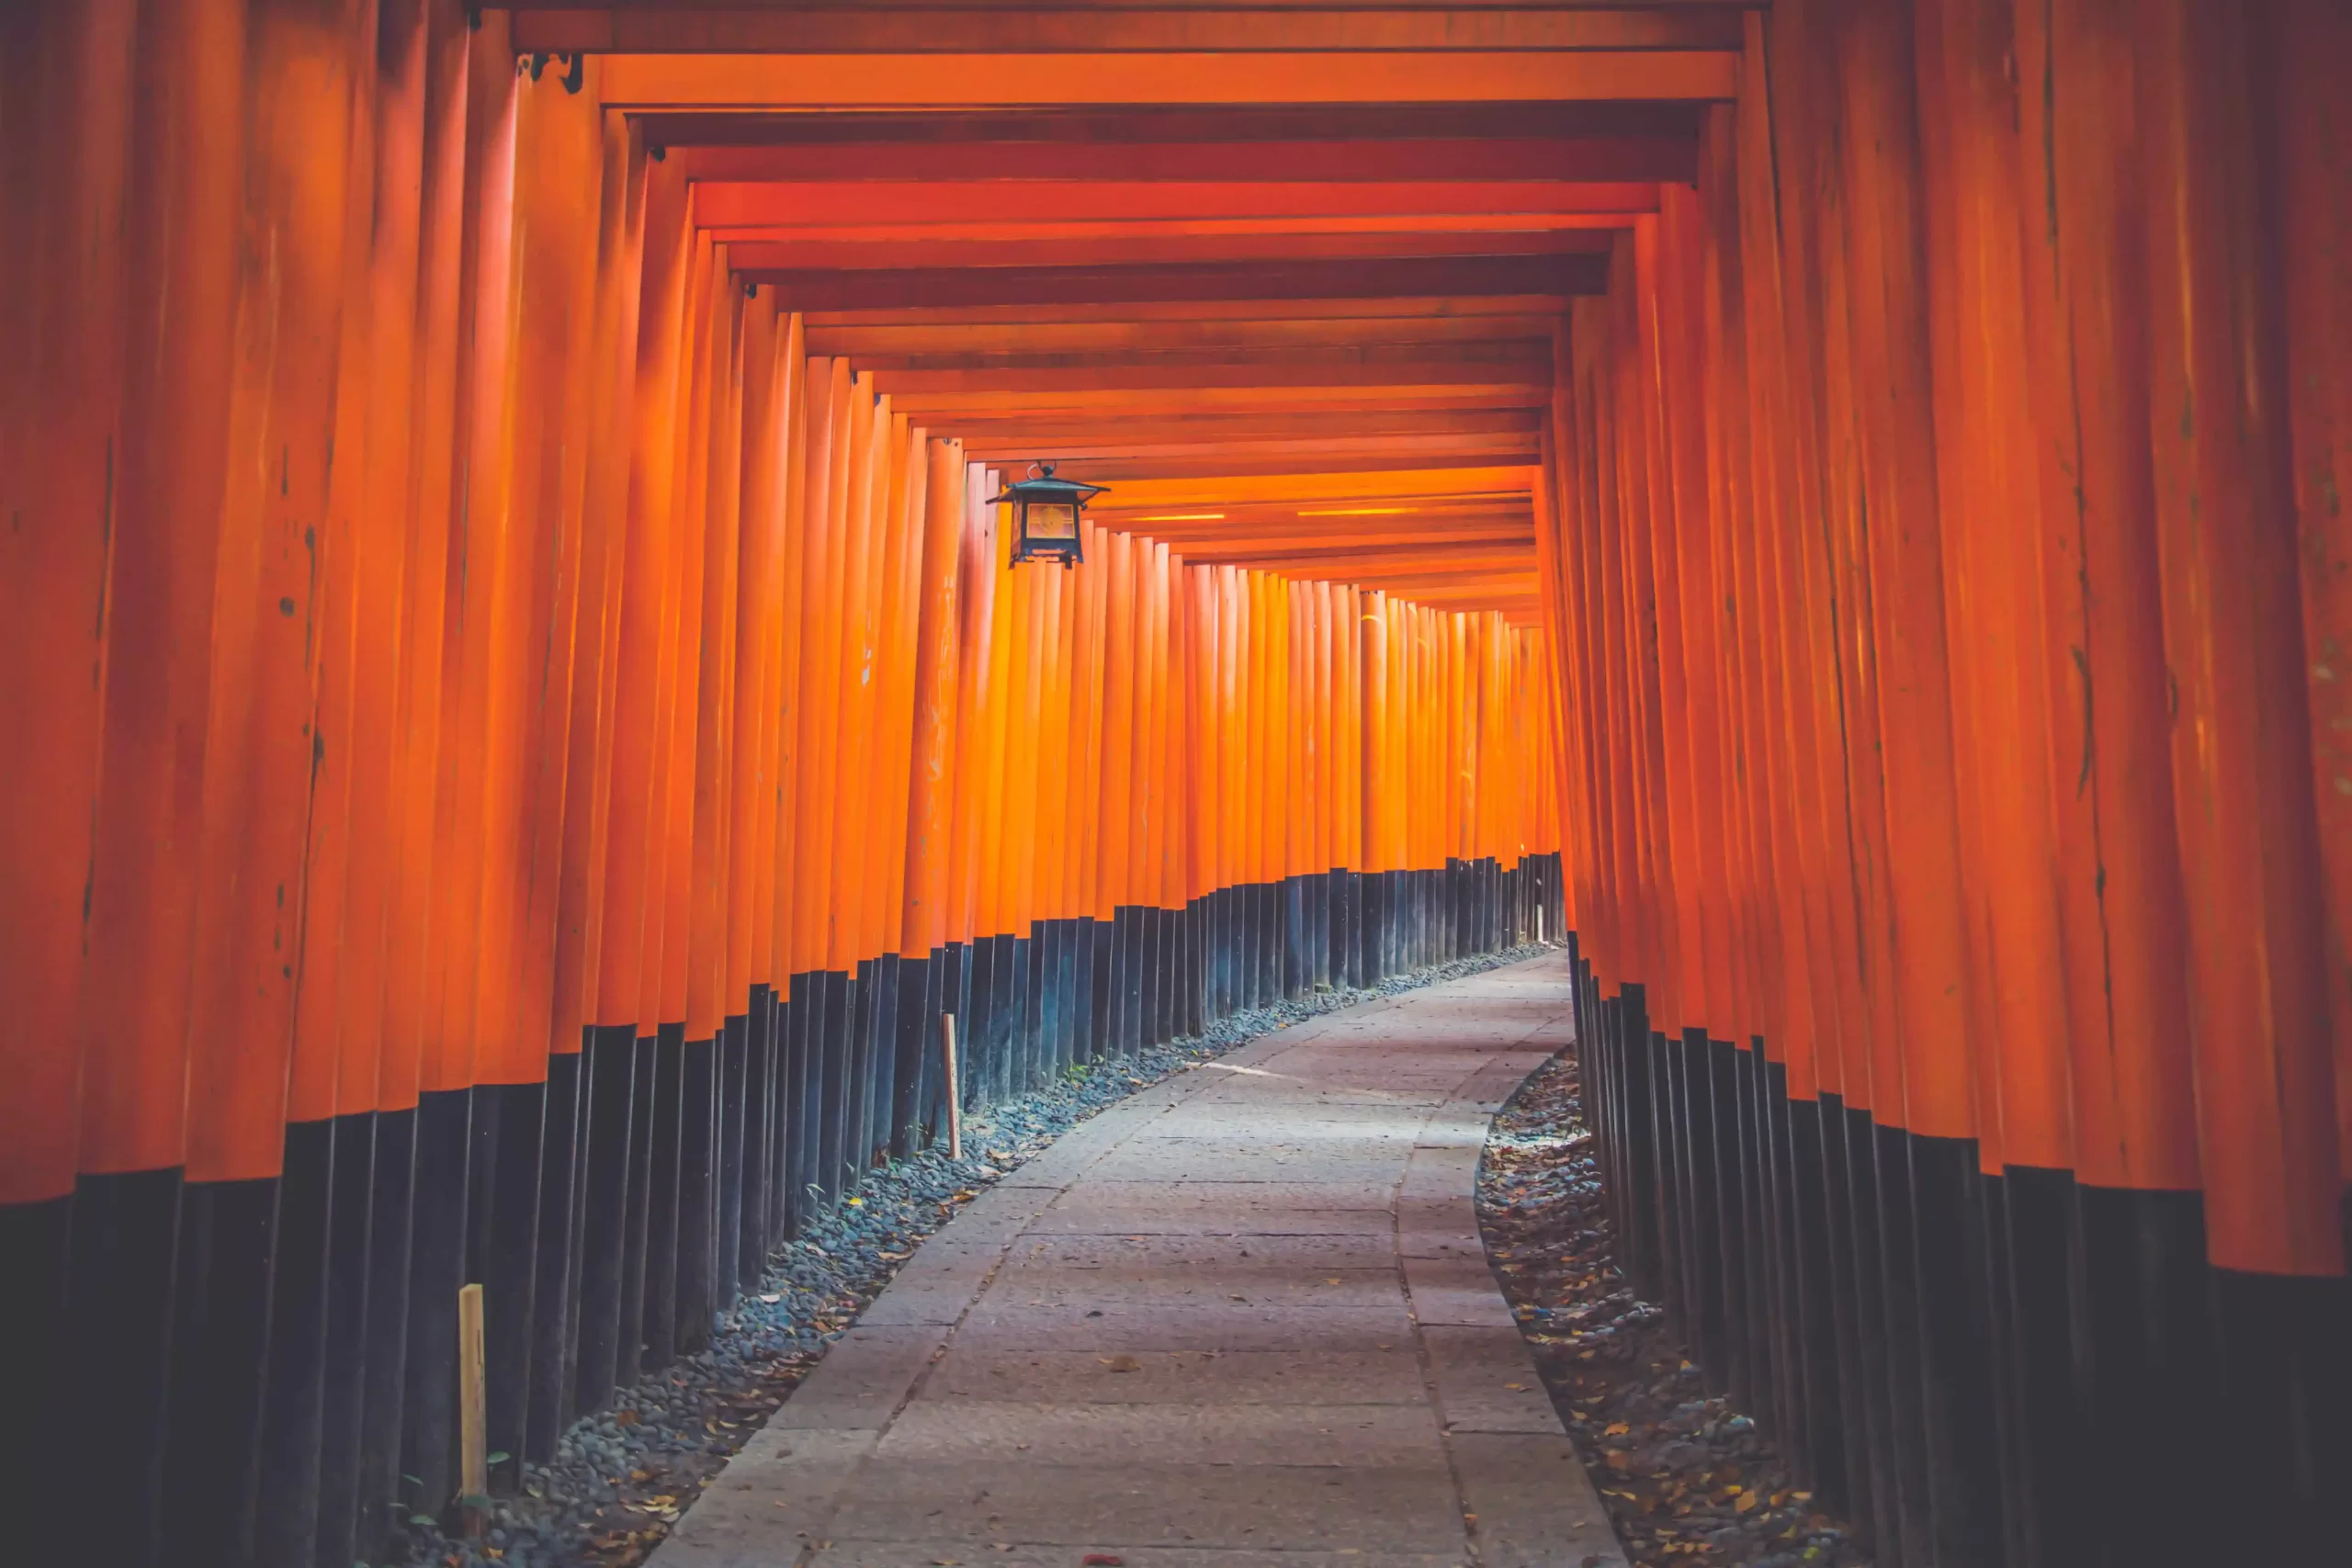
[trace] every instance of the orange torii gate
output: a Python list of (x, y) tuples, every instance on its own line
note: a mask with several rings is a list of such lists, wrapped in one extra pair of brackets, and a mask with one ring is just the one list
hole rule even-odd
[[(2343, 13), (2325, 0), (1853, 0), (1389, 8), (470, 7), (450, 0), (27, 0), (0, 17), (0, 1294), (24, 1403), (0, 1468), (38, 1496), (103, 1503), (23, 1510), (32, 1557), (339, 1564), (374, 1553), (403, 1474), (449, 1495), (455, 1286), (487, 1284), (492, 1447), (532, 1457), (629, 1380), (695, 1347), (778, 1237), (937, 1124), (936, 1018), (962, 1022), (969, 1095), (995, 1098), (1273, 998), (1543, 934), (1574, 941), (1586, 1076), (1629, 1271), (1889, 1563), (2143, 1562), (2325, 1551), (2346, 1392), (2344, 1182), (2352, 1143), (2341, 457), (2348, 379)], [(987, 494), (1034, 456), (1109, 483), (1075, 571), (1012, 570)], [(2177, 1438), (2184, 1417), (2233, 1434), (2211, 1470)]]

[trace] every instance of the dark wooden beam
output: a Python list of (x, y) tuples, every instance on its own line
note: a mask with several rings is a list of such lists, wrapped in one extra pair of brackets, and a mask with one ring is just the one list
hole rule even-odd
[(992, 110), (1034, 107), (1479, 104), (1635, 100), (1702, 103), (1729, 100), (1736, 93), (1739, 53), (1731, 49), (1332, 51), (1071, 52), (1040, 71), (1035, 56), (1020, 52), (771, 53), (616, 53), (604, 56), (597, 92), (605, 106), (643, 111), (899, 109)]
[(1074, 267), (917, 268), (818, 272), (742, 266), (746, 282), (775, 288), (784, 308), (807, 311), (886, 309), (911, 306), (956, 307), (1124, 301), (1382, 298), (1408, 295), (1596, 295), (1606, 292), (1608, 257), (1593, 254), (1381, 259), (1367, 261)]
[(808, 181), (1027, 179), (1150, 181), (1534, 180), (1690, 182), (1697, 173), (1696, 137), (1681, 130), (1671, 133), (1403, 137), (1394, 136), (1329, 140), (1179, 141), (1038, 140), (951, 141), (796, 142), (681, 147), (673, 152), (693, 179)]
[(767, 271), (817, 272), (884, 269), (931, 270), (979, 267), (1052, 267), (1247, 263), (1487, 256), (1606, 255), (1620, 227), (1613, 220), (1597, 226), (1444, 231), (1424, 229), (1313, 231), (1280, 227), (1205, 234), (1170, 233), (1164, 227), (1074, 238), (1030, 233), (1015, 238), (947, 238), (936, 234), (883, 239), (794, 238), (742, 243), (736, 247), (736, 266), (756, 264)]
[(1617, 99), (1573, 102), (1342, 105), (1233, 104), (1208, 109), (1176, 105), (1068, 106), (912, 111), (843, 108), (819, 114), (780, 114), (757, 110), (645, 111), (639, 116), (648, 143), (673, 150), (692, 146), (836, 146), (900, 143), (945, 149), (989, 144), (988, 158), (1069, 145), (1326, 142), (1337, 147), (1406, 140), (1540, 140), (1598, 137), (1664, 138), (1689, 146), (1690, 169), (1695, 172), (1702, 110), (1693, 104)]
[(1430, 50), (1438, 51), (1736, 50), (1740, 45), (1738, 7), (1721, 4), (1598, 9), (1426, 6), (1393, 8), (1195, 7), (1162, 4), (1126, 8), (1116, 6), (1007, 8), (696, 6), (526, 8), (514, 14), (512, 36), (519, 51), (825, 53)]
[(1425, 218), (1462, 215), (1505, 215), (1524, 221), (1567, 215), (1641, 213), (1657, 209), (1656, 182), (1591, 182), (1563, 179), (1116, 180), (928, 178), (896, 180), (700, 180), (694, 187), (694, 218), (703, 226), (718, 230), (829, 228), (847, 225), (1091, 222), (1242, 219)]
[[(1302, 458), (1294, 453), (1259, 458), (1231, 455), (1196, 459), (1070, 459), (1069, 477), (1112, 482), (1174, 480), (1195, 478), (1281, 476), (1297, 473)], [(1316, 458), (1317, 471), (1339, 476), (1356, 471), (1383, 471), (1404, 457), (1431, 468), (1481, 468), (1499, 463), (1532, 463), (1538, 457), (1534, 449), (1495, 448), (1457, 452), (1378, 452)], [(1039, 454), (1033, 451), (1015, 453), (1011, 459), (1024, 463)]]

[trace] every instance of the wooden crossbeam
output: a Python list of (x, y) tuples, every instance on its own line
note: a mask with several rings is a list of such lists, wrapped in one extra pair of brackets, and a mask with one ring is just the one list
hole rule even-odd
[[(1350, 438), (1324, 436), (1259, 440), (1234, 438), (1195, 441), (1057, 442), (1053, 448), (1060, 461), (1115, 463), (1129, 468), (1148, 468), (1154, 461), (1207, 463), (1223, 455), (1241, 461), (1266, 462), (1287, 458), (1294, 468), (1303, 465), (1321, 466), (1356, 459), (1442, 457), (1457, 459), (1482, 455), (1487, 463), (1538, 460), (1538, 439), (1532, 433), (1491, 433), (1389, 434)], [(975, 438), (967, 434), (967, 453), (975, 461), (1035, 453), (1035, 440)]]
[(809, 271), (764, 266), (748, 247), (729, 257), (747, 284), (775, 288), (784, 307), (807, 311), (1188, 300), (1386, 298), (1412, 295), (1596, 295), (1607, 289), (1608, 257), (1604, 254), (1407, 256), (1347, 261), (1206, 263), (1152, 265), (959, 267)]
[(1338, 475), (1309, 472), (1234, 479), (1229, 482), (1214, 478), (1129, 485), (1122, 490), (1119, 508), (1129, 511), (1149, 507), (1171, 510), (1219, 497), (1340, 506), (1376, 503), (1397, 498), (1454, 498), (1483, 495), (1524, 496), (1531, 491), (1541, 471), (1533, 466), (1510, 465), (1474, 469), (1393, 469)]
[(1598, 50), (1588, 51), (1333, 50), (1319, 51), (1069, 52), (1039, 70), (1035, 57), (1016, 52), (860, 53), (616, 53), (604, 57), (600, 99), (609, 107), (640, 110), (811, 110), (858, 107), (944, 109), (1080, 106), (1314, 104), (1386, 105), (1605, 100), (1708, 102), (1730, 99), (1736, 93), (1738, 54), (1731, 50)]
[[(1238, 457), (1228, 453), (1197, 458), (1107, 459), (1071, 463), (1069, 475), (1101, 481), (1177, 480), (1225, 476), (1237, 478), (1276, 477), (1296, 473), (1304, 460), (1297, 455), (1285, 453), (1261, 457)], [(1504, 461), (1532, 461), (1536, 455), (1533, 447), (1400, 453), (1393, 449), (1352, 455), (1317, 455), (1307, 458), (1319, 471), (1339, 475), (1382, 470), (1405, 455), (1430, 468), (1476, 468)], [(1033, 454), (1018, 453), (1007, 460), (1027, 461)]]
[(927, 422), (941, 434), (952, 434), (958, 423), (969, 415), (1075, 417), (1117, 416), (1140, 421), (1212, 411), (1271, 414), (1360, 412), (1519, 410), (1543, 407), (1548, 400), (1548, 388), (1524, 381), (1470, 381), (1441, 384), (1292, 385), (1230, 384), (1198, 387), (1087, 387), (1072, 381), (1035, 389), (903, 392), (895, 395), (897, 411)]
[(1339, 547), (1319, 550), (1253, 550), (1231, 544), (1197, 542), (1185, 544), (1181, 550), (1187, 559), (1247, 565), (1271, 570), (1348, 576), (1367, 582), (1434, 571), (1467, 573), (1498, 570), (1532, 570), (1536, 559), (1532, 541), (1518, 545), (1471, 544), (1459, 547)]
[(1024, 234), (1014, 237), (951, 237), (926, 231), (912, 238), (851, 239), (797, 234), (786, 239), (740, 243), (731, 256), (735, 267), (766, 272), (1148, 265), (1459, 257), (1606, 255), (1623, 225), (1615, 217), (1587, 215), (1543, 228), (1505, 230), (1361, 229), (1318, 231), (1272, 225), (1212, 233), (1170, 233), (1165, 226), (1128, 225), (1114, 232), (1080, 236)]
[(1392, 352), (1272, 348), (1212, 349), (1152, 356), (1151, 363), (1120, 363), (1071, 355), (1062, 363), (1042, 364), (1012, 355), (968, 368), (933, 367), (876, 372), (877, 389), (909, 399), (945, 393), (1066, 394), (1081, 390), (1250, 390), (1476, 386), (1549, 390), (1550, 365), (1510, 351), (1518, 344), (1507, 342), (1449, 345), (1386, 345)]
[(1296, 413), (1272, 417), (1187, 414), (1158, 418), (1140, 429), (1127, 420), (1046, 420), (994, 414), (960, 419), (957, 433), (970, 448), (992, 445), (1086, 445), (1128, 456), (1148, 455), (1164, 446), (1188, 450), (1223, 441), (1328, 438), (1347, 440), (1415, 434), (1536, 434), (1539, 416), (1530, 410), (1481, 411), (1428, 412), (1388, 411), (1350, 414)]
[(1523, 511), (1515, 516), (1498, 512), (1456, 518), (1299, 519), (1295, 516), (1272, 516), (1247, 525), (1178, 521), (1183, 514), (1141, 513), (1099, 519), (1109, 527), (1214, 546), (1229, 544), (1307, 550), (1323, 547), (1338, 541), (1461, 542), (1484, 539), (1492, 542), (1532, 542), (1532, 515)]
[(1125, 51), (1501, 51), (1738, 50), (1741, 41), (1736, 6), (1717, 5), (1675, 8), (1554, 9), (1511, 6), (1293, 9), (1277, 6), (1200, 8), (1163, 5), (1134, 8), (902, 9), (882, 6), (611, 6), (522, 9), (514, 14), (512, 37), (519, 51), (752, 53), (903, 51), (1062, 53)]
[[(940, 110), (836, 107), (821, 113), (777, 112), (759, 108), (635, 111), (647, 142), (673, 153), (685, 147), (851, 146), (899, 142), (916, 149), (985, 149), (998, 176), (1020, 173), (1019, 158), (1027, 149), (1048, 160), (1067, 147), (1227, 143), (1250, 146), (1299, 142), (1377, 143), (1400, 140), (1492, 140), (1655, 137), (1679, 141), (1690, 150), (1679, 181), (1696, 177), (1701, 103), (1589, 99), (1544, 102), (1314, 103), (1058, 105)], [(922, 176), (926, 167), (912, 162), (898, 177)]]
[(1033, 134), (1019, 140), (827, 141), (689, 146), (671, 150), (693, 180), (833, 182), (983, 179), (1169, 181), (1528, 180), (1688, 182), (1696, 175), (1696, 141), (1687, 133), (1380, 137), (1310, 140), (1044, 141)]
[(1533, 535), (1527, 529), (1490, 528), (1359, 536), (1352, 531), (1328, 534), (1289, 533), (1236, 536), (1204, 536), (1176, 527), (1144, 524), (1127, 530), (1166, 539), (1174, 547), (1180, 544), (1190, 558), (1259, 556), (1264, 558), (1317, 559), (1438, 546), (1478, 546), (1492, 548), (1533, 548)]
[(972, 353), (1116, 355), (1191, 348), (1459, 343), (1502, 339), (1547, 340), (1555, 317), (1473, 314), (1459, 316), (1398, 316), (1227, 319), (1197, 321), (976, 323), (809, 328), (806, 337), (809, 353), (850, 355), (862, 368), (905, 367), (899, 363), (914, 357)]
[(695, 221), (718, 231), (756, 228), (812, 229), (857, 224), (991, 222), (1003, 224), (1151, 220), (1273, 219), (1291, 220), (1356, 216), (1419, 219), (1466, 215), (1505, 215), (1524, 219), (1578, 214), (1634, 214), (1657, 209), (1656, 182), (1596, 182), (1562, 179), (1125, 180), (1068, 179), (731, 180), (705, 178), (693, 187)]

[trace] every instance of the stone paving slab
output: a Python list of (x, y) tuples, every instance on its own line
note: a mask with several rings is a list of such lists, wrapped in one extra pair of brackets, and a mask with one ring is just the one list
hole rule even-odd
[(1286, 1190), (1274, 1184), (1235, 1184), (1222, 1191), (1153, 1183), (1135, 1183), (1123, 1191), (1091, 1186), (1066, 1197), (1035, 1221), (1030, 1234), (1104, 1235), (1380, 1235), (1394, 1229), (1393, 1214), (1372, 1190), (1324, 1188), (1297, 1183)]
[(1487, 1260), (1482, 1255), (1430, 1258), (1407, 1257), (1404, 1264), (1413, 1316), (1421, 1325), (1498, 1326), (1515, 1330), (1513, 1314), (1499, 1294)]
[(1424, 1324), (1419, 1338), (1426, 1351), (1442, 1419), (1449, 1431), (1554, 1436), (1562, 1431), (1558, 1417), (1523, 1339), (1515, 1325), (1453, 1326)]
[(879, 1430), (888, 1426), (925, 1370), (945, 1347), (946, 1330), (930, 1326), (873, 1326), (861, 1322), (830, 1347), (818, 1367), (768, 1421), (769, 1429)]
[(1442, 1437), (1415, 1404), (1282, 1404), (1159, 1405), (938, 1400), (919, 1402), (893, 1424), (875, 1452), (886, 1461), (980, 1461), (1019, 1451), (1039, 1464), (1107, 1463), (1389, 1467), (1439, 1464), (1444, 1460)]
[[(1069, 1547), (994, 1542), (976, 1552), (971, 1543), (957, 1541), (900, 1542), (829, 1542), (810, 1561), (810, 1568), (1066, 1568), (1073, 1560)], [(1124, 1548), (1118, 1554), (1127, 1568), (1459, 1568), (1460, 1557), (1453, 1554), (1408, 1554), (1357, 1549), (1326, 1551), (1225, 1550), (1193, 1548)]]
[(1139, 1406), (1206, 1404), (1236, 1409), (1257, 1404), (1355, 1404), (1384, 1403), (1419, 1407), (1428, 1404), (1412, 1337), (1403, 1334), (1363, 1351), (1293, 1348), (1271, 1351), (1159, 1351), (1128, 1355), (1077, 1350), (1022, 1351), (952, 1347), (925, 1382), (924, 1399), (946, 1402), (1001, 1402), (1017, 1398), (1064, 1404), (1107, 1403)]
[(1325, 1272), (1367, 1269), (1393, 1270), (1396, 1263), (1393, 1241), (1381, 1235), (1179, 1235), (1151, 1236), (1114, 1234), (1033, 1235), (1019, 1237), (1003, 1256), (1009, 1265), (1114, 1271), (1114, 1278), (1134, 1278), (1147, 1272), (1170, 1273), (1191, 1269), (1257, 1267)]
[(678, 1525), (650, 1568), (1075, 1568), (1088, 1552), (1154, 1568), (1623, 1568), (1605, 1516), (1560, 1427), (1484, 1256), (1471, 1196), (1491, 1111), (1567, 1036), (1566, 961), (1549, 957), (1317, 1018), (1154, 1086), (1085, 1124), (970, 1202), (918, 1254)]
[[(1270, 1249), (1302, 1238), (1259, 1238), (1261, 1255), (1173, 1264), (1156, 1259), (1114, 1273), (1104, 1268), (1030, 1258), (1010, 1259), (976, 1306), (976, 1314), (1033, 1308), (1050, 1310), (1161, 1307), (1216, 1308), (1236, 1302), (1300, 1310), (1396, 1306), (1394, 1261), (1359, 1269), (1284, 1258)], [(1244, 1238), (1225, 1238), (1229, 1252), (1243, 1248)]]
[(1410, 1466), (1245, 1465), (1130, 1461), (1093, 1465), (1034, 1463), (1019, 1453), (981, 1461), (891, 1462), (871, 1455), (841, 1496), (830, 1534), (835, 1540), (935, 1539), (984, 1543), (1007, 1540), (1062, 1544), (1079, 1551), (1113, 1551), (1128, 1546), (1385, 1550), (1433, 1554), (1460, 1550), (1464, 1534), (1454, 1485), (1442, 1454)]

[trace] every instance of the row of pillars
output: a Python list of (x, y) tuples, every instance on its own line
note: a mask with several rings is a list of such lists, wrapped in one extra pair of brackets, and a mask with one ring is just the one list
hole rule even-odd
[(1019, 1092), (1069, 1062), (1134, 1048), (1267, 998), (1515, 938), (1544, 897), (1556, 931), (1557, 751), (1532, 628), (1182, 557), (1153, 539), (1089, 531), (1083, 567), (1009, 569), (989, 474), (841, 360), (808, 355), (802, 321), (734, 276), (680, 168), (595, 94), (597, 61), (541, 72), (507, 48), (504, 16), (442, 0), (94, 0), (0, 10), (0, 333), (12, 346), (0, 373), (0, 1350), (17, 1408), (0, 1431), (20, 1555), (52, 1562), (317, 1564), (373, 1561), (400, 1517), (449, 1500), (458, 1286), (485, 1285), (492, 1450), (533, 1457), (627, 1380), (696, 1347), (775, 1239), (936, 1123), (935, 1021), (959, 1013), (977, 1100)]
[(2340, 1555), (2352, 1303), (2345, 1275), (2345, 1171), (2352, 1167), (2352, 813), (2343, 673), (2351, 544), (2339, 500), (2352, 411), (2352, 211), (2346, 186), (2352, 10), (2299, 0), (1785, 0), (1750, 15), (1737, 100), (1708, 111), (1700, 175), (1620, 241), (1606, 297), (1577, 302), (1558, 338), (1542, 540), (1548, 626), (1558, 638), (1586, 1064), (1620, 1242), (1640, 1288), (1669, 1303), (1710, 1374), (1753, 1404), (1809, 1481), (1867, 1529), (1874, 1562), (1904, 1567), (2321, 1561)]

